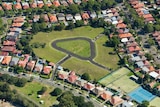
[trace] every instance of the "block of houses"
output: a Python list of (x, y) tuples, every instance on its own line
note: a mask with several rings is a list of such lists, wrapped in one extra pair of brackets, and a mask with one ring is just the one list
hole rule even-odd
[(4, 57), (5, 56), (0, 56), (0, 63), (3, 61)]
[(62, 13), (58, 13), (57, 15), (58, 21), (65, 21), (65, 15)]
[(49, 75), (50, 74), (52, 70), (52, 66), (44, 66), (42, 72), (42, 74)]
[(112, 96), (110, 102), (113, 106), (114, 107), (116, 107), (122, 105), (122, 102), (123, 104), (124, 100), (118, 96)]
[(22, 2), (22, 5), (23, 9), (27, 9), (30, 8), (29, 3), (27, 2)]
[(40, 59), (38, 59), (35, 66), (34, 71), (37, 72), (41, 72), (43, 68), (43, 64)]
[(89, 82), (87, 83), (82, 87), (85, 89), (89, 91), (91, 91), (95, 88), (95, 84), (93, 84)]
[(57, 0), (55, 0), (52, 2), (55, 7), (56, 7), (60, 6), (60, 2)]
[(68, 78), (69, 72), (66, 72), (62, 70), (58, 71), (58, 78), (64, 80)]
[(51, 23), (57, 23), (58, 21), (56, 15), (57, 14), (48, 14), (49, 19)]
[(95, 95), (99, 95), (104, 94), (102, 93), (106, 90), (102, 87), (95, 87), (92, 91)]
[(12, 10), (12, 6), (13, 4), (12, 3), (4, 2), (3, 1), (2, 6), (5, 10)]
[(78, 12), (74, 17), (74, 18), (77, 22), (77, 20), (82, 20), (82, 18), (80, 14)]
[(13, 54), (16, 49), (16, 47), (14, 46), (3, 46), (1, 49), (1, 51), (8, 52), (12, 52)]
[(12, 56), (4, 56), (2, 63), (4, 65), (9, 65), (10, 62), (12, 58)]
[(68, 76), (67, 80), (68, 82), (73, 84), (74, 83), (75, 83), (78, 78), (78, 75), (77, 77), (74, 71), (71, 71)]
[(73, 20), (73, 16), (71, 14), (67, 14), (66, 17), (67, 22), (68, 21), (72, 21)]
[(14, 4), (13, 7), (17, 10), (22, 9), (22, 7), (20, 3), (18, 2)]
[(12, 66), (12, 67), (17, 65), (18, 64), (19, 58), (17, 57), (13, 57), (12, 60), (11, 60), (9, 65)]
[(37, 62), (32, 60), (28, 62), (26, 66), (26, 69), (30, 71), (32, 71), (36, 63)]
[(107, 101), (111, 100), (112, 94), (113, 96), (113, 93), (109, 91), (104, 91), (100, 96), (103, 100)]

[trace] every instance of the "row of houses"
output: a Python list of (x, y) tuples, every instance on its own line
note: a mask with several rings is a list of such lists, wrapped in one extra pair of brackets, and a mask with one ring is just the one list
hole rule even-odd
[(145, 22), (150, 23), (156, 22), (155, 21), (155, 20), (152, 15), (151, 13), (150, 15), (149, 9), (145, 7), (144, 3), (139, 0), (129, 0), (129, 1), (132, 6), (136, 11), (139, 16), (140, 17), (141, 17), (145, 19)]
[[(2, 5), (0, 9), (8, 10), (12, 10), (13, 8), (17, 10), (20, 9), (25, 9), (23, 10), (31, 8), (35, 8), (39, 7), (37, 8), (42, 8), (44, 5), (49, 7), (53, 5), (53, 6), (58, 7), (62, 5), (65, 6), (69, 6), (71, 4), (75, 4), (73, 3), (78, 4), (80, 4), (82, 1), (83, 0), (47, 0), (48, 1), (39, 0), (35, 0), (31, 2), (30, 2), (27, 0), (23, 1), (19, 0), (17, 0), (13, 2), (2, 2)], [(84, 2), (88, 1), (89, 0), (84, 0), (83, 1)]]
[(32, 58), (33, 57), (27, 54), (23, 55), (17, 56), (19, 55), (13, 56), (0, 56), (0, 63), (5, 66), (15, 67), (16, 66), (23, 67), (21, 68), (28, 70), (26, 71), (34, 72), (43, 73), (41, 74), (49, 75), (53, 69), (54, 65), (52, 62), (48, 63), (42, 59), (33, 60)]
[(113, 93), (106, 88), (99, 86), (95, 84), (93, 84), (87, 81), (82, 79), (78, 76), (76, 75), (74, 71), (67, 72), (62, 70), (59, 70), (58, 73), (58, 78), (62, 80), (78, 86), (81, 88), (86, 90), (94, 94), (98, 97), (102, 99), (106, 102), (108, 102), (106, 101), (110, 102), (111, 105), (115, 107), (133, 107), (133, 103), (132, 103), (129, 101), (123, 100), (120, 96), (116, 95), (113, 94), (115, 93)]

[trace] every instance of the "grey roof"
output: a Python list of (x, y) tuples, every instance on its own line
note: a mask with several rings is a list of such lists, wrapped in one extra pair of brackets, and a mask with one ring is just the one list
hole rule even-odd
[(142, 59), (138, 56), (134, 57), (133, 56), (132, 61), (140, 61)]
[(147, 73), (148, 71), (149, 73), (149, 69), (145, 66), (141, 68), (143, 69), (142, 70)]
[(18, 65), (17, 64), (19, 60), (19, 58), (17, 57), (13, 57), (10, 63), (10, 66)]
[(144, 64), (142, 61), (138, 61), (140, 62), (136, 62), (137, 66), (141, 68), (145, 65)]

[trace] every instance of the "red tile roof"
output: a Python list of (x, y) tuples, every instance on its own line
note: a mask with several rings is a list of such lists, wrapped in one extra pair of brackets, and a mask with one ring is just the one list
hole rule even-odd
[(14, 3), (14, 8), (17, 9), (22, 9), (22, 7), (20, 3), (16, 3), (15, 5)]
[(101, 98), (107, 101), (111, 99), (111, 95), (109, 93), (105, 92), (104, 91), (101, 95), (100, 94)]
[(128, 48), (129, 52), (129, 53), (139, 51), (142, 49), (138, 46), (132, 46), (134, 47), (130, 47)]
[(37, 7), (37, 3), (31, 3), (30, 6), (32, 8), (36, 8)]
[(6, 2), (2, 3), (3, 8), (7, 10), (12, 10), (12, 4), (10, 3), (4, 3)]
[(7, 65), (9, 65), (10, 62), (12, 57), (10, 56), (5, 56), (2, 62), (2, 64)]
[(58, 21), (56, 15), (49, 14), (49, 16), (48, 14), (50, 22), (57, 22)]
[(117, 106), (123, 103), (123, 99), (121, 99), (121, 98), (117, 96), (113, 96), (113, 98), (112, 96), (110, 101), (113, 106)]
[(89, 90), (93, 90), (95, 87), (95, 85), (88, 82), (88, 84), (87, 82), (84, 86), (85, 89)]
[(14, 52), (16, 49), (16, 47), (14, 46), (3, 46), (1, 50), (7, 52)]
[(83, 20), (88, 20), (90, 18), (88, 13), (82, 13), (82, 16)]
[(69, 75), (67, 80), (69, 81), (67, 82), (74, 83), (75, 83), (75, 81), (79, 78), (76, 76), (74, 71), (72, 71)]
[(50, 66), (44, 66), (43, 71), (43, 73), (47, 75), (50, 74), (50, 73), (52, 69), (52, 67)]
[(14, 46), (16, 43), (13, 41), (12, 41), (7, 40), (3, 42), (3, 45), (6, 46)]
[(119, 23), (115, 26), (119, 29), (122, 28), (126, 28), (127, 26), (127, 25), (123, 23)]
[(60, 6), (60, 4), (58, 0), (54, 0), (53, 3), (54, 6), (56, 7)]
[(17, 17), (12, 21), (15, 23), (21, 23), (25, 21), (24, 17)]
[(36, 61), (31, 61), (27, 63), (27, 69), (32, 71), (35, 65)]
[(125, 34), (120, 34), (118, 35), (120, 39), (121, 38), (125, 38), (132, 37), (132, 34), (130, 33), (123, 33)]

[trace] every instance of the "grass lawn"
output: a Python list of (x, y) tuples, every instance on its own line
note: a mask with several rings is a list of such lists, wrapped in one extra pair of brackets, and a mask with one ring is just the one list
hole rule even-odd
[(129, 73), (130, 71), (130, 70), (124, 67), (119, 69), (118, 70), (111, 74), (106, 76), (106, 77), (103, 78), (99, 80), (99, 83), (106, 85), (106, 86), (112, 82), (116, 81), (118, 79), (122, 76)]
[(49, 33), (39, 32), (38, 34), (34, 35), (32, 41), (31, 39), (30, 46), (33, 43), (37, 42), (46, 43), (46, 44), (45, 48), (35, 48), (33, 49), (36, 55), (40, 57), (49, 60), (47, 61), (51, 61), (55, 63), (57, 62), (65, 56), (65, 54), (51, 47), (51, 44), (54, 40), (67, 38), (80, 37), (87, 37), (92, 39), (98, 35), (99, 34), (103, 32), (103, 28), (93, 28), (89, 26), (85, 26), (83, 27), (78, 28), (71, 30), (55, 31), (53, 31)]
[(102, 45), (106, 43), (105, 42), (109, 39), (105, 36), (104, 36), (100, 38), (96, 41), (96, 44), (97, 54), (94, 60), (99, 63), (113, 69), (114, 70), (118, 68), (118, 64), (119, 58), (117, 54), (113, 55), (110, 55), (109, 52), (113, 52), (113, 48), (111, 47), (107, 47)]
[(108, 85), (108, 87), (112, 87), (112, 86), (116, 87), (120, 87), (120, 89), (127, 93), (128, 93), (135, 89), (139, 86), (137, 83), (132, 80), (131, 80), (129, 76), (126, 75), (122, 77), (115, 81), (111, 84)]
[(69, 51), (80, 56), (85, 57), (90, 57), (91, 53), (90, 48), (90, 43), (88, 41), (82, 40), (67, 40), (69, 41), (65, 41), (59, 42), (56, 44), (57, 46)]
[(94, 65), (89, 62), (77, 59), (73, 57), (74, 58), (71, 58), (62, 64), (63, 67), (65, 68), (69, 68), (70, 70), (74, 70), (76, 73), (81, 75), (82, 74), (86, 72), (86, 73), (90, 74), (91, 78), (91, 79), (95, 79), (97, 80), (101, 78), (109, 73), (108, 71)]
[[(25, 95), (31, 99), (37, 102), (38, 104), (41, 99), (42, 101), (43, 99), (44, 103), (43, 107), (48, 107), (54, 104), (55, 102), (56, 104), (57, 99), (56, 101), (56, 97), (52, 97), (49, 93), (52, 91), (53, 91), (54, 88), (49, 86), (47, 86), (43, 84), (36, 82), (31, 82), (27, 83), (24, 87), (20, 87), (12, 86), (12, 88), (17, 90), (19, 92)], [(40, 91), (43, 86), (46, 86), (47, 88), (47, 90), (41, 98), (37, 98), (37, 92)]]
[(160, 105), (160, 98), (158, 97), (154, 98), (150, 103), (150, 107), (152, 106), (155, 107), (159, 107)]

